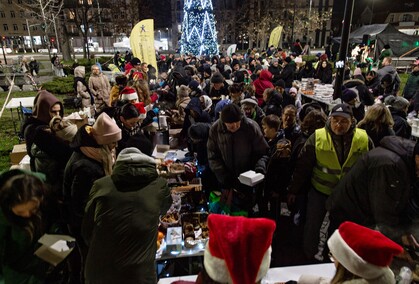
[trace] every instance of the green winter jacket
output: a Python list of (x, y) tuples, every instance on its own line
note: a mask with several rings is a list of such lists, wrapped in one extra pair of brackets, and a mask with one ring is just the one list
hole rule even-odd
[(419, 88), (419, 71), (415, 71), (417, 72), (412, 72), (409, 76), (403, 91), (403, 97), (410, 101), (410, 100), (414, 99), (416, 93)]
[(159, 215), (166, 213), (172, 202), (171, 196), (166, 180), (158, 176), (154, 159), (142, 153), (137, 148), (126, 148), (119, 153), (112, 175), (104, 177), (96, 181), (91, 189), (85, 215), (83, 220), (82, 233), (89, 247), (85, 269), (86, 283), (138, 283), (147, 284), (156, 283), (155, 258), (157, 247), (157, 232), (159, 221)]

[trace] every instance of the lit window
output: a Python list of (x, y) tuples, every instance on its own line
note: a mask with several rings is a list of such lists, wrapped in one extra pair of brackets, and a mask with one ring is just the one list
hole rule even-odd
[(75, 19), (75, 12), (73, 11), (69, 11), (68, 17), (70, 18), (68, 19)]

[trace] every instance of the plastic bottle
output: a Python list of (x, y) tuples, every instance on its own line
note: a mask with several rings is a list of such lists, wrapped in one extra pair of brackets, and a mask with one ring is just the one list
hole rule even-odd
[(400, 270), (399, 274), (396, 278), (396, 283), (399, 284), (410, 284), (412, 280), (412, 272), (409, 267), (403, 266)]

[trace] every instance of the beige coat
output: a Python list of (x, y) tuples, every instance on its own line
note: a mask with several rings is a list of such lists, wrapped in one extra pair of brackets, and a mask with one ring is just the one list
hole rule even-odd
[(106, 107), (109, 101), (110, 92), (111, 88), (110, 84), (107, 78), (101, 73), (98, 75), (94, 75), (92, 74), (89, 79), (89, 88), (94, 98), (96, 110), (99, 111), (105, 107)]
[[(78, 81), (76, 87), (77, 96), (78, 98), (82, 98), (82, 106), (83, 108), (92, 106), (91, 105), (91, 98), (89, 93), (87, 90), (87, 86), (85, 86), (82, 82)], [(83, 66), (79, 66), (74, 69), (74, 73), (75, 77), (79, 77), (84, 78), (85, 76), (85, 67)]]

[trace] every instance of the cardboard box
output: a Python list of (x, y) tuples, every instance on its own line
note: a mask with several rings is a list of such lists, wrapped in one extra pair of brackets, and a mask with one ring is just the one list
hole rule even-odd
[(14, 145), (12, 152), (11, 151), (10, 156), (11, 164), (14, 165), (18, 165), (20, 161), (24, 158), (25, 155), (27, 155), (26, 146), (26, 144), (17, 144), (19, 145)]

